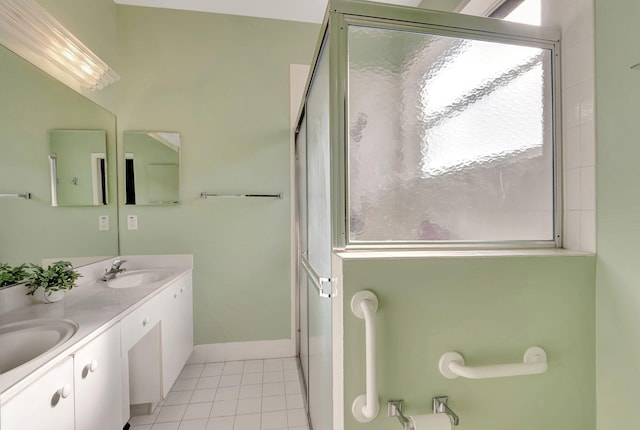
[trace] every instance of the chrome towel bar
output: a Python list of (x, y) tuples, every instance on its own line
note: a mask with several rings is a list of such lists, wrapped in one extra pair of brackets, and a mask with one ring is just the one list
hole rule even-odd
[(202, 192), (200, 195), (201, 198), (216, 197), (224, 197), (247, 198), (273, 198), (282, 199), (282, 193), (272, 194), (226, 194), (212, 193)]
[(4, 194), (0, 194), (0, 198), (6, 197), (13, 198), (18, 198), (31, 199), (31, 193), (26, 192), (28, 193), (22, 193)]

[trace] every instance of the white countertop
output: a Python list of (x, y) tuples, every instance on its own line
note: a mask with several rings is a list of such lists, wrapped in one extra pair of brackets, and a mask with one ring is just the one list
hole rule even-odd
[[(83, 275), (78, 281), (78, 286), (68, 292), (61, 302), (49, 304), (35, 303), (0, 313), (0, 325), (27, 320), (49, 318), (73, 320), (79, 325), (78, 330), (70, 339), (42, 355), (26, 363), (0, 375), (0, 406), (36, 379), (118, 322), (124, 317), (166, 288), (175, 280), (188, 274), (193, 269), (193, 259), (191, 255), (163, 256), (121, 256), (128, 261), (123, 266), (130, 270), (161, 268), (173, 272), (162, 281), (132, 288), (113, 289), (95, 281), (111, 264), (113, 258), (77, 269)], [(12, 287), (19, 288), (20, 293), (25, 292), (25, 286)]]

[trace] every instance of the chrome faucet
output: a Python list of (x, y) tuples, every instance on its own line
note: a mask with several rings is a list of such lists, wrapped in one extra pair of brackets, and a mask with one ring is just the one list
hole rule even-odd
[(115, 259), (117, 260), (114, 260), (110, 269), (109, 270), (105, 269), (105, 274), (99, 280), (105, 282), (117, 277), (116, 276), (127, 269), (120, 266), (128, 260)]

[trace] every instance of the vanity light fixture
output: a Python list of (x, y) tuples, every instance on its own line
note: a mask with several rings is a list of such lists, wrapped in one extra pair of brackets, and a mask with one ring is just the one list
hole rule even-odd
[(4, 38), (9, 37), (18, 44), (22, 51), (28, 51), (28, 55), (44, 59), (57, 69), (76, 80), (82, 88), (90, 90), (101, 89), (119, 79), (119, 75), (115, 72), (34, 0), (0, 0), (0, 32)]

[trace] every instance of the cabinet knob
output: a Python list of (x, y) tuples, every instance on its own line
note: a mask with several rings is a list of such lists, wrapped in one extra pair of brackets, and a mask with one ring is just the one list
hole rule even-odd
[(147, 326), (149, 324), (150, 320), (150, 318), (149, 317), (145, 317), (142, 322), (143, 327), (144, 326)]
[(71, 395), (72, 389), (71, 385), (69, 384), (65, 384), (62, 388), (58, 389), (56, 393), (62, 398), (67, 398)]
[(87, 371), (92, 373), (96, 371), (98, 367), (98, 361), (96, 360), (92, 360), (90, 363), (85, 366), (85, 368)]

